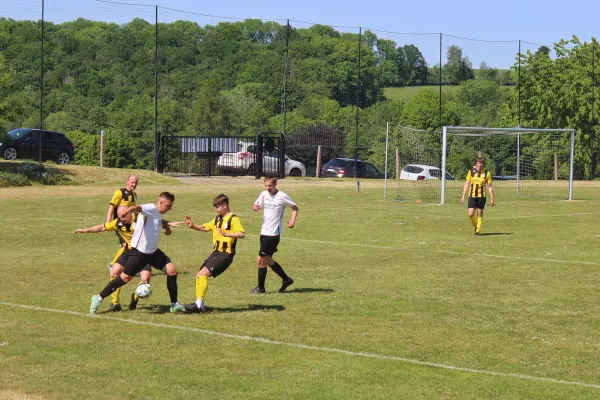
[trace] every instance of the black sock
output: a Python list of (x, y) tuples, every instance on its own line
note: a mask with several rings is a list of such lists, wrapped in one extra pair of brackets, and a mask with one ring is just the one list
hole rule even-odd
[(271, 267), (272, 270), (280, 277), (285, 281), (290, 279), (286, 274), (281, 266), (276, 262), (274, 262), (274, 263)]
[(99, 294), (102, 298), (103, 299), (109, 296), (118, 288), (125, 285), (127, 283), (122, 280), (120, 276), (112, 280), (111, 280), (105, 288)]
[(268, 272), (267, 268), (258, 268), (258, 287), (265, 289), (265, 284), (267, 273)]
[(171, 276), (167, 276), (167, 287), (169, 294), (171, 302), (172, 303), (176, 303), (177, 301), (178, 296), (177, 275), (173, 275)]

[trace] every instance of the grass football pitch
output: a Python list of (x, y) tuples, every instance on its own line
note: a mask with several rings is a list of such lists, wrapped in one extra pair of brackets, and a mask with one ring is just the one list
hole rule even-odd
[[(110, 197), (119, 184), (89, 184), (81, 186), (0, 189), (0, 230), (2, 234), (0, 293), (0, 398), (55, 399), (592, 399), (600, 398), (600, 261), (598, 257), (600, 184), (575, 185), (575, 201), (543, 202), (496, 198), (497, 206), (486, 209), (482, 236), (475, 238), (464, 205), (383, 201), (382, 182), (361, 182), (360, 193), (351, 180), (282, 180), (279, 184), (301, 207), (296, 228), (286, 230), (275, 258), (295, 281), (285, 294), (277, 293), (281, 281), (270, 270), (265, 295), (249, 294), (256, 284), (256, 262), (262, 213), (253, 213), (251, 206), (262, 187), (261, 180), (201, 178), (198, 185), (170, 181), (152, 186), (140, 179), (138, 203), (154, 202), (159, 191), (170, 190), (176, 195), (175, 207), (165, 218), (177, 222), (189, 214), (197, 225), (214, 217), (212, 198), (225, 192), (247, 232), (232, 266), (218, 278), (210, 279), (206, 301), (210, 314), (169, 314), (165, 275), (155, 271), (152, 280), (154, 294), (134, 311), (127, 311), (132, 282), (121, 291), (122, 313), (105, 313), (111, 301), (105, 298), (97, 316), (88, 315), (90, 297), (102, 290), (108, 279), (107, 265), (118, 246), (114, 233), (72, 235), (74, 229), (103, 223)], [(179, 299), (183, 304), (194, 301), (194, 274), (212, 249), (211, 235), (182, 227), (161, 239), (161, 246), (179, 269)]]

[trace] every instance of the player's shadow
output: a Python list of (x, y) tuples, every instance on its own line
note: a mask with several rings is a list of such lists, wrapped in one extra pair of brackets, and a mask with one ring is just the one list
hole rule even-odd
[(507, 235), (511, 235), (514, 233), (510, 232), (491, 232), (487, 233), (480, 233), (480, 236), (496, 236)]
[(252, 304), (248, 304), (247, 306), (233, 307), (206, 307), (207, 313), (234, 313), (238, 312), (259, 311), (281, 311), (285, 310), (285, 306), (281, 305), (274, 305)]
[[(286, 308), (282, 305), (272, 305), (250, 304), (246, 306), (232, 307), (206, 307), (206, 312), (200, 314), (223, 313), (250, 312), (248, 311), (282, 311)], [(157, 305), (152, 304), (139, 307), (137, 309), (149, 311), (152, 314), (161, 314), (170, 313), (170, 306), (166, 305)], [(191, 315), (197, 313), (186, 312), (181, 314)]]
[(333, 289), (329, 288), (295, 288), (293, 289), (289, 289), (282, 293), (280, 294), (295, 293), (333, 293), (334, 291)]
[[(163, 276), (167, 276), (165, 273), (159, 270), (157, 270), (153, 268), (151, 272), (151, 276), (158, 276), (156, 277)], [(190, 273), (191, 272), (185, 271), (178, 271), (177, 275), (189, 275)]]

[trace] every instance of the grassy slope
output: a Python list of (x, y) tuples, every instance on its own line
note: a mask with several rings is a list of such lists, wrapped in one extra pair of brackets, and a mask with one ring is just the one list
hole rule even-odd
[[(384, 95), (387, 99), (394, 100), (402, 100), (406, 103), (412, 101), (417, 94), (422, 90), (429, 88), (435, 90), (437, 94), (439, 90), (439, 86), (414, 86), (410, 87), (389, 87), (384, 89)], [(442, 88), (443, 93), (453, 93), (458, 90), (459, 86), (446, 86)]]

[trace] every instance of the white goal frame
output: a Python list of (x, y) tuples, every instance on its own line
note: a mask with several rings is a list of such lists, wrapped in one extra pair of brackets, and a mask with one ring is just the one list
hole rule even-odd
[(500, 133), (517, 135), (517, 167), (516, 184), (517, 196), (519, 193), (519, 189), (521, 177), (520, 154), (520, 136), (523, 134), (538, 133), (570, 133), (570, 143), (569, 178), (569, 189), (568, 200), (572, 200), (573, 188), (574, 147), (575, 137), (575, 129), (549, 129), (535, 128), (529, 129), (520, 127), (512, 128), (497, 128), (475, 127), (449, 126), (443, 126), (443, 135), (441, 169), (442, 169), (441, 178), (441, 195), (440, 204), (445, 204), (446, 184), (446, 174), (447, 140), (448, 133), (454, 131), (466, 132), (473, 131), (479, 132), (471, 135), (467, 134), (462, 135), (479, 136), (495, 135)]

